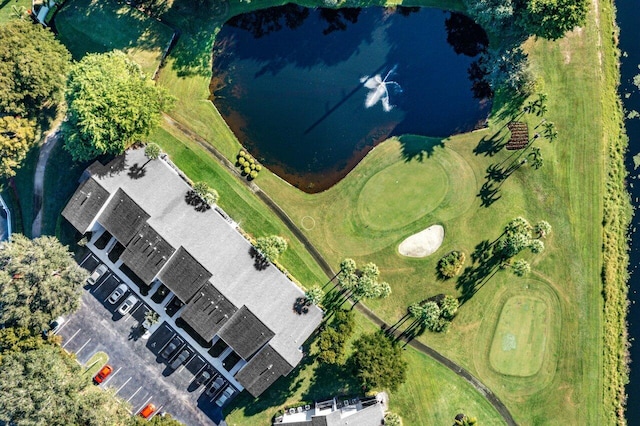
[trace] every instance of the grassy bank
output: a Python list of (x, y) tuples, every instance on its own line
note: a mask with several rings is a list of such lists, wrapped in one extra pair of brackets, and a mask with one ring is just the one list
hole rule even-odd
[(625, 386), (629, 381), (627, 316), (628, 308), (628, 267), (629, 263), (627, 231), (633, 213), (625, 183), (627, 176), (624, 159), (628, 143), (624, 128), (623, 108), (617, 90), (620, 81), (619, 60), (620, 53), (617, 49), (618, 30), (614, 22), (614, 7), (612, 1), (602, 1), (601, 33), (603, 37), (603, 75), (606, 88), (602, 101), (605, 114), (604, 127), (604, 139), (607, 150), (606, 175), (604, 198), (604, 212), (603, 223), (604, 227), (603, 250), (603, 291), (605, 299), (604, 312), (604, 407), (607, 419), (616, 419), (618, 424), (626, 424), (624, 409), (626, 398)]

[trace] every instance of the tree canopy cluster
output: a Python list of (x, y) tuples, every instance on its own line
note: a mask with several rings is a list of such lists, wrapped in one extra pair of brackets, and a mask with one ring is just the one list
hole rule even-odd
[(55, 318), (75, 311), (79, 306), (81, 290), (87, 275), (86, 271), (80, 269), (67, 248), (54, 237), (46, 236), (31, 240), (19, 234), (14, 234), (11, 241), (3, 243), (0, 248), (0, 325), (7, 327), (21, 327), (37, 333), (46, 328)]
[(456, 314), (459, 307), (459, 302), (457, 298), (447, 295), (440, 295), (426, 301), (415, 303), (409, 306), (408, 311), (409, 315), (415, 320), (417, 325), (425, 328), (431, 331), (438, 332), (447, 332), (451, 321)]
[(440, 259), (437, 265), (437, 270), (439, 274), (442, 278), (451, 278), (455, 276), (459, 273), (462, 268), (466, 259), (466, 257), (464, 253), (460, 251), (452, 251), (444, 256)]
[(356, 376), (364, 388), (369, 390), (386, 389), (394, 391), (406, 380), (407, 363), (404, 359), (402, 349), (400, 345), (382, 332), (373, 332), (375, 333), (363, 334), (353, 342), (353, 351), (352, 359)]
[(541, 221), (532, 227), (526, 219), (519, 216), (508, 223), (505, 228), (502, 236), (496, 244), (496, 251), (504, 260), (505, 266), (511, 266), (514, 273), (518, 276), (524, 276), (530, 272), (530, 265), (525, 259), (519, 259), (513, 262), (510, 260), (515, 256), (527, 248), (529, 248), (533, 254), (541, 253), (544, 249), (544, 244), (541, 239), (547, 236), (551, 231), (551, 225), (545, 221)]
[(361, 268), (363, 269), (358, 269), (356, 263), (353, 259), (345, 258), (340, 265), (340, 272), (338, 275), (338, 282), (340, 286), (349, 292), (355, 303), (362, 299), (385, 298), (391, 293), (391, 289), (388, 283), (378, 281), (380, 272), (378, 267), (373, 263), (368, 263)]
[(65, 77), (71, 57), (68, 51), (55, 37), (52, 32), (39, 25), (34, 25), (30, 22), (19, 20), (13, 20), (0, 26), (0, 101), (0, 177), (12, 177), (20, 166), (28, 151), (34, 146), (37, 122), (35, 118), (42, 116), (42, 110), (57, 105), (65, 82)]
[[(85, 374), (73, 357), (60, 349), (58, 336), (42, 333), (57, 316), (69, 314), (78, 308), (81, 288), (87, 275), (86, 271), (78, 267), (67, 248), (61, 245), (56, 238), (47, 236), (31, 240), (19, 234), (14, 234), (11, 241), (0, 244), (0, 363), (0, 423), (21, 426), (40, 425), (59, 426), (76, 425), (99, 426), (137, 426), (142, 424), (126, 410), (127, 402), (119, 400), (111, 393), (94, 386), (89, 375)], [(150, 424), (176, 426), (181, 424), (168, 416), (159, 417)]]
[(114, 51), (101, 54), (88, 54), (70, 69), (66, 97), (68, 108), (68, 116), (63, 128), (65, 139), (65, 147), (76, 161), (90, 160), (101, 154), (121, 154), (136, 141), (145, 136), (158, 124), (162, 110), (170, 107), (173, 101), (166, 91), (158, 86), (143, 73), (139, 65), (131, 60), (122, 51)]
[(469, 15), (488, 32), (497, 35), (498, 44), (489, 48), (481, 57), (474, 70), (481, 73), (494, 91), (503, 92), (508, 96), (523, 99), (533, 92), (533, 77), (528, 65), (527, 56), (520, 46), (530, 36), (534, 36), (554, 40), (561, 38), (569, 31), (584, 24), (588, 8), (588, 0), (463, 0)]

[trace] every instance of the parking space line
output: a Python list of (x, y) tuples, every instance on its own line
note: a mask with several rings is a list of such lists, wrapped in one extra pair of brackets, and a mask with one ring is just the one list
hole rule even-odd
[(140, 386), (127, 400), (127, 402), (130, 402), (133, 397), (142, 389), (142, 386)]
[(152, 399), (153, 395), (152, 395), (135, 411), (136, 414), (140, 412), (149, 402)]
[(100, 283), (94, 288), (93, 292), (95, 293), (107, 280), (112, 274), (112, 273), (109, 269), (108, 271), (104, 276)]
[(91, 254), (89, 254), (81, 261), (82, 262), (78, 265), (81, 266), (88, 260), (93, 257), (95, 257)]
[(160, 405), (156, 410), (153, 414), (152, 412), (152, 416), (150, 416), (149, 420), (155, 416), (157, 414), (161, 412), (161, 410), (164, 406), (165, 405)]
[(85, 348), (85, 347), (92, 339), (93, 338), (89, 338), (76, 352), (75, 350), (76, 357), (80, 351)]
[(106, 381), (103, 382), (103, 386), (107, 384), (113, 377), (117, 375), (117, 374), (122, 368), (123, 367), (119, 367), (115, 372), (108, 377)]
[(63, 328), (70, 323), (68, 322), (70, 321), (66, 321), (62, 323), (54, 333), (56, 335), (58, 335)]
[(116, 390), (115, 394), (119, 393), (122, 388), (133, 378), (131, 377), (130, 377)]
[(64, 343), (66, 344), (62, 345), (62, 348), (65, 348), (66, 345), (71, 342), (74, 337), (82, 330), (80, 329), (79, 329)]

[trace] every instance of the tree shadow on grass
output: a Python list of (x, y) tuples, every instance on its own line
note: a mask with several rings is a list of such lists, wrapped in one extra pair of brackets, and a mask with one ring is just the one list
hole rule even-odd
[(432, 156), (437, 146), (438, 147), (444, 147), (444, 141), (440, 138), (432, 138), (416, 135), (403, 135), (398, 138), (399, 142), (400, 140), (402, 153), (405, 163), (414, 160), (421, 162), (427, 158)]
[(499, 253), (495, 252), (494, 248), (499, 239), (498, 238), (492, 242), (485, 240), (476, 245), (474, 252), (471, 255), (472, 265), (466, 267), (462, 274), (457, 279), (456, 287), (461, 293), (459, 300), (461, 306), (472, 298), (499, 270), (502, 259)]

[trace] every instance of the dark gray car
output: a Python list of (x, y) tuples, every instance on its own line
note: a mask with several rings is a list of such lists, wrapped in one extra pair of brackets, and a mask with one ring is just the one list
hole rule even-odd
[(173, 361), (170, 365), (171, 368), (175, 370), (187, 360), (191, 354), (189, 350), (185, 348), (179, 354)]

